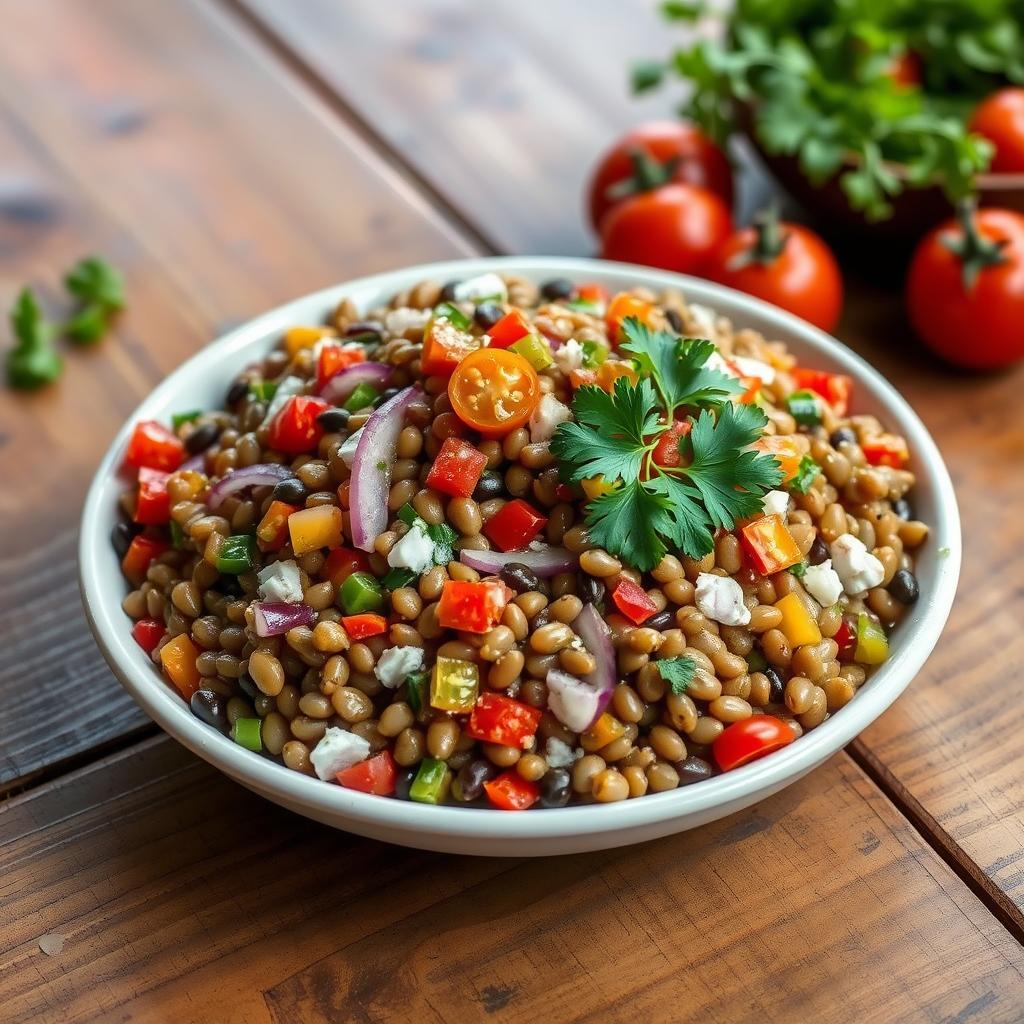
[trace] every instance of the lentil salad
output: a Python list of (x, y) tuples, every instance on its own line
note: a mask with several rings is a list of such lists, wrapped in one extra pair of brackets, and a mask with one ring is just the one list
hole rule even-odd
[[(180, 414), (170, 428), (140, 423), (129, 446), (128, 463), (141, 467), (113, 540), (134, 589), (124, 601), (136, 638), (203, 721), (293, 769), (364, 791), (422, 801), (521, 807), (624, 799), (696, 782), (784, 745), (840, 709), (888, 652), (887, 632), (918, 594), (911, 555), (928, 531), (911, 517), (906, 444), (869, 417), (852, 415), (850, 379), (798, 367), (782, 345), (740, 329), (675, 293), (608, 295), (595, 286), (488, 276), (443, 286), (428, 282), (365, 314), (344, 301), (325, 326), (293, 328), (266, 360), (239, 375), (218, 412)], [(698, 551), (665, 531), (657, 560), (591, 521), (595, 508), (671, 474), (698, 481), (700, 421), (709, 437), (731, 419), (756, 431), (746, 445), (771, 472), (752, 483), (734, 521), (707, 522), (710, 550)], [(696, 368), (726, 391), (656, 414), (636, 479), (580, 475), (593, 466), (564, 447), (569, 427), (589, 423), (579, 398), (601, 391), (611, 401), (657, 377), (636, 351), (641, 332), (650, 351), (666, 345), (696, 364), (694, 336), (710, 339)], [(627, 537), (645, 534), (653, 519), (639, 506), (625, 521)], [(709, 513), (699, 501), (690, 526)]]

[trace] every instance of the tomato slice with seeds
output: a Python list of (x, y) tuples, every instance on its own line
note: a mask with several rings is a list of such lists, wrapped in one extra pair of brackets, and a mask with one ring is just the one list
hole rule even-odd
[(524, 424), (536, 408), (540, 399), (540, 382), (536, 372), (526, 359), (512, 351), (486, 348), (469, 354), (459, 364), (449, 380), (448, 394), (454, 411), (464, 423), (488, 437), (500, 436)]

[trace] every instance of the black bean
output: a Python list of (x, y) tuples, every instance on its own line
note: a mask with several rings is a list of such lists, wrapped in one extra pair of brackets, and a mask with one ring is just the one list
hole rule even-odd
[(564, 807), (569, 801), (571, 794), (571, 777), (569, 771), (563, 768), (550, 768), (540, 780), (540, 802), (543, 807), (552, 808)]
[(320, 413), (317, 417), (317, 423), (329, 432), (341, 432), (347, 428), (349, 418), (351, 414), (347, 410), (339, 408), (333, 408)]
[(833, 431), (829, 438), (829, 443), (833, 448), (838, 449), (842, 443), (857, 444), (858, 440), (857, 434), (851, 428), (845, 427), (841, 427)]
[(412, 784), (416, 777), (418, 771), (417, 767), (397, 771), (396, 782), (394, 796), (399, 799), (410, 800), (409, 793)]
[(247, 673), (243, 673), (237, 680), (240, 688), (250, 699), (255, 699), (260, 692), (252, 679)]
[(123, 559), (133, 539), (141, 529), (139, 525), (122, 520), (116, 523), (111, 532), (111, 543), (118, 557)]
[(378, 407), (399, 393), (399, 388), (392, 387), (384, 390), (378, 398), (373, 403), (375, 407)]
[(541, 287), (541, 293), (544, 298), (550, 301), (571, 298), (575, 290), (575, 286), (572, 281), (565, 278), (557, 278), (546, 281)]
[(225, 703), (221, 696), (210, 690), (198, 689), (190, 699), (190, 708), (193, 714), (202, 721), (211, 726), (223, 731), (227, 725), (227, 716)]
[(481, 475), (473, 492), (472, 496), (475, 501), (482, 502), (503, 495), (505, 491), (504, 479), (502, 475), (492, 470), (487, 470)]
[(307, 495), (307, 489), (297, 477), (292, 477), (281, 481), (275, 485), (271, 495), (272, 499), (280, 501), (290, 505), (303, 506)]
[(770, 686), (770, 701), (773, 703), (780, 703), (784, 700), (785, 685), (780, 673), (773, 667), (769, 666), (762, 670), (764, 674), (768, 679)]
[(675, 767), (679, 775), (679, 785), (684, 786), (699, 782), (712, 777), (714, 770), (709, 762), (702, 758), (694, 756), (689, 756), (684, 761), (676, 763)]
[(345, 337), (351, 339), (358, 336), (361, 343), (364, 340), (362, 336), (367, 335), (375, 335), (378, 342), (382, 339), (383, 325), (377, 321), (359, 321), (348, 325), (344, 332)]
[(455, 290), (461, 282), (457, 281), (448, 281), (443, 287), (440, 296), (441, 300), (451, 302), (455, 301)]
[(664, 310), (666, 318), (674, 331), (678, 334), (682, 334), (684, 329), (682, 318), (680, 313), (676, 309), (670, 308)]
[(552, 621), (552, 615), (549, 607), (546, 606), (537, 613), (529, 623), (531, 631), (535, 632), (547, 625)]
[(482, 330), (487, 330), (500, 320), (504, 314), (503, 308), (495, 302), (484, 302), (476, 306), (474, 313), (474, 321)]
[(644, 627), (651, 628), (660, 631), (670, 628), (674, 621), (674, 616), (670, 610), (666, 609), (649, 618), (643, 623)]
[(186, 450), (193, 455), (203, 452), (216, 442), (222, 429), (215, 423), (207, 423), (199, 426), (188, 434), (184, 442)]
[(244, 399), (248, 393), (248, 382), (243, 379), (238, 379), (231, 384), (227, 392), (225, 402), (228, 407), (232, 407)]
[(497, 769), (488, 761), (481, 759), (474, 759), (463, 765), (458, 772), (452, 788), (452, 795), (457, 799), (467, 803), (478, 799), (483, 791), (483, 785), (497, 774)]
[(892, 502), (892, 510), (898, 517), (904, 520), (910, 520), (914, 518), (914, 511), (909, 501), (904, 498), (899, 498)]
[(601, 580), (593, 577), (586, 573), (581, 572), (577, 574), (577, 594), (584, 603), (597, 605), (603, 600), (605, 593), (605, 585)]
[(906, 569), (900, 569), (895, 574), (888, 587), (889, 593), (899, 602), (904, 605), (910, 605), (916, 602), (920, 594), (919, 584), (913, 573)]
[(526, 565), (518, 562), (510, 562), (500, 572), (500, 579), (518, 593), (522, 593), (539, 589), (539, 580), (535, 573)]
[(831, 556), (827, 546), (820, 536), (816, 536), (808, 553), (808, 560), (811, 565), (820, 565)]

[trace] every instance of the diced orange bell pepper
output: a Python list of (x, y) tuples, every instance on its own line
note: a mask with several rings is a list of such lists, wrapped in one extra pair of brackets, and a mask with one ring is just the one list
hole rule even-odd
[(897, 468), (903, 468), (909, 461), (909, 449), (906, 441), (903, 437), (888, 433), (883, 433), (866, 439), (860, 444), (866, 459), (871, 465), (882, 465)]
[(298, 326), (290, 328), (286, 333), (284, 339), (286, 352), (293, 358), (301, 349), (314, 346), (321, 338), (335, 334), (332, 329), (320, 326)]
[(655, 313), (655, 308), (652, 304), (637, 297), (627, 292), (619, 292), (611, 300), (606, 311), (606, 321), (609, 339), (616, 346), (618, 342), (621, 325), (627, 318), (632, 317), (649, 326), (653, 325)]
[(607, 712), (603, 712), (591, 726), (581, 736), (581, 743), (586, 750), (596, 751), (624, 735), (626, 730), (625, 725)]
[(200, 687), (202, 678), (196, 666), (196, 661), (200, 652), (187, 634), (179, 634), (161, 648), (160, 654), (163, 670), (187, 702)]
[(139, 534), (133, 538), (127, 551), (122, 561), (122, 571), (127, 578), (134, 583), (141, 582), (145, 577), (147, 571), (153, 560), (169, 550), (170, 545), (163, 540)]
[(288, 527), (294, 554), (298, 556), (323, 548), (333, 549), (339, 547), (342, 541), (343, 519), (341, 509), (333, 505), (323, 505), (299, 510), (288, 517)]
[(791, 646), (795, 648), (803, 645), (820, 643), (822, 636), (818, 625), (801, 598), (795, 593), (790, 593), (776, 602), (775, 606), (782, 614), (782, 621), (779, 627), (785, 635)]
[(781, 571), (801, 561), (802, 556), (799, 548), (780, 515), (772, 514), (757, 519), (743, 526), (740, 531), (742, 545), (752, 568), (762, 575), (771, 575)]
[(500, 579), (492, 578), (476, 582), (449, 580), (445, 582), (437, 609), (438, 621), (442, 627), (476, 633), (486, 633), (500, 621), (506, 605), (513, 592)]
[(795, 478), (799, 474), (801, 462), (805, 453), (794, 438), (789, 436), (764, 435), (752, 446), (756, 450), (773, 455), (779, 463), (783, 474), (783, 484)]
[(275, 551), (280, 549), (285, 543), (288, 537), (288, 518), (294, 513), (300, 510), (300, 506), (294, 506), (278, 500), (273, 500), (256, 529), (256, 534), (259, 547), (264, 551)]
[(421, 371), (424, 376), (450, 376), (463, 358), (480, 347), (480, 339), (458, 328), (445, 317), (435, 317), (429, 323), (425, 332), (421, 360)]
[(351, 640), (359, 640), (372, 636), (383, 634), (387, 629), (387, 621), (382, 615), (374, 613), (364, 613), (342, 617), (342, 623)]

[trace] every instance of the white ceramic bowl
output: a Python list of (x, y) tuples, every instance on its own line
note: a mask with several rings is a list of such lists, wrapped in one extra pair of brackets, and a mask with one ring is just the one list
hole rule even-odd
[[(689, 829), (739, 810), (783, 788), (825, 761), (878, 717), (905, 689), (931, 652), (947, 618), (954, 596), (962, 552), (956, 496), (939, 452), (924, 426), (896, 390), (866, 363), (824, 333), (774, 307), (737, 292), (704, 281), (637, 267), (582, 259), (515, 257), (472, 259), (413, 267), (349, 282), (297, 300), (261, 316), (207, 346), (161, 383), (132, 414), (104, 457), (86, 499), (80, 537), (80, 579), (86, 612), (100, 647), (118, 678), (147, 714), (184, 745), (246, 787), (285, 807), (334, 827), (407, 846), (468, 854), (529, 856), (588, 851), (634, 843)], [(917, 565), (921, 598), (895, 632), (892, 657), (839, 713), (791, 745), (745, 767), (692, 786), (621, 803), (513, 813), (483, 809), (425, 805), (370, 796), (299, 775), (241, 747), (198, 721), (131, 638), (129, 621), (120, 608), (125, 586), (109, 539), (125, 477), (118, 474), (131, 426), (140, 419), (168, 420), (175, 410), (219, 407), (228, 383), (242, 366), (268, 351), (289, 325), (320, 322), (344, 295), (364, 310), (422, 279), (455, 280), (493, 270), (517, 273), (538, 281), (557, 276), (602, 283), (613, 291), (634, 286), (674, 287), (734, 321), (786, 342), (805, 364), (845, 372), (856, 378), (856, 411), (874, 413), (908, 440), (918, 481), (913, 497), (918, 516), (933, 528)]]

